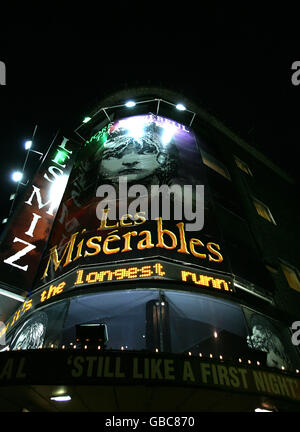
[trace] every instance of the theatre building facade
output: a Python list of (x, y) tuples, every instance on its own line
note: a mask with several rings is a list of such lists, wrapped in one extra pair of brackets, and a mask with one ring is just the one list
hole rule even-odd
[(296, 223), (295, 185), (288, 175), (191, 100), (170, 90), (140, 88), (117, 92), (103, 100), (76, 129), (56, 136), (35, 175), (18, 200), (18, 204), (2, 235), (0, 247), (2, 325), (0, 329), (0, 411), (174, 411), (179, 412), (268, 410), (273, 411), (298, 411), (300, 407), (300, 362), (297, 336), (300, 299), (298, 231)]

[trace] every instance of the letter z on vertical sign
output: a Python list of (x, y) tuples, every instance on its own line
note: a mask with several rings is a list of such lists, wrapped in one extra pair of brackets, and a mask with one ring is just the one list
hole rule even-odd
[(0, 282), (20, 288), (25, 291), (30, 291), (35, 278), (42, 255), (47, 243), (57, 210), (60, 204), (72, 167), (78, 145), (59, 134), (52, 144), (32, 182), (27, 188), (6, 229), (2, 236), (0, 247)]

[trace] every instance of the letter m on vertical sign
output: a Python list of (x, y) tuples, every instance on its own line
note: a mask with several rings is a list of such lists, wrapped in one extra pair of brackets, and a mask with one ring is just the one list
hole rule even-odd
[(27, 291), (32, 289), (43, 253), (47, 245), (51, 229), (58, 209), (73, 165), (74, 157), (77, 152), (78, 144), (60, 135), (55, 138), (32, 182), (27, 188), (23, 196), (20, 200), (2, 236), (0, 246), (0, 282)]

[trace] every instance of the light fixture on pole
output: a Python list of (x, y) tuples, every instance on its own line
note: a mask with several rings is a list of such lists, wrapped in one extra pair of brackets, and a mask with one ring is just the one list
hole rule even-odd
[(22, 180), (23, 176), (22, 172), (18, 171), (14, 171), (11, 176), (11, 179), (15, 182), (20, 182)]

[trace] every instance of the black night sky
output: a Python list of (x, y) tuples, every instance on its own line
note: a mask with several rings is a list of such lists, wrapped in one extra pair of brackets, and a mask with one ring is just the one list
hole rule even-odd
[[(30, 137), (36, 124), (38, 125), (35, 148), (45, 152), (57, 130), (79, 125), (83, 116), (103, 97), (116, 90), (138, 85), (157, 85), (176, 90), (193, 99), (280, 166), (299, 182), (297, 151), (300, 143), (300, 87), (292, 84), (292, 63), (300, 59), (300, 44), (293, 33), (297, 28), (297, 14), (275, 6), (266, 12), (244, 5), (231, 10), (226, 6), (199, 8), (174, 3), (168, 7), (146, 2), (124, 2), (103, 8), (102, 3), (44, 2), (12, 2), (0, 12), (0, 60), (6, 63), (7, 83), (0, 87), (1, 201), (1, 220), (6, 217), (9, 207), (9, 197), (15, 190), (16, 185), (9, 178), (15, 168), (22, 168), (25, 157), (23, 142)], [(36, 156), (31, 155), (33, 165)]]

